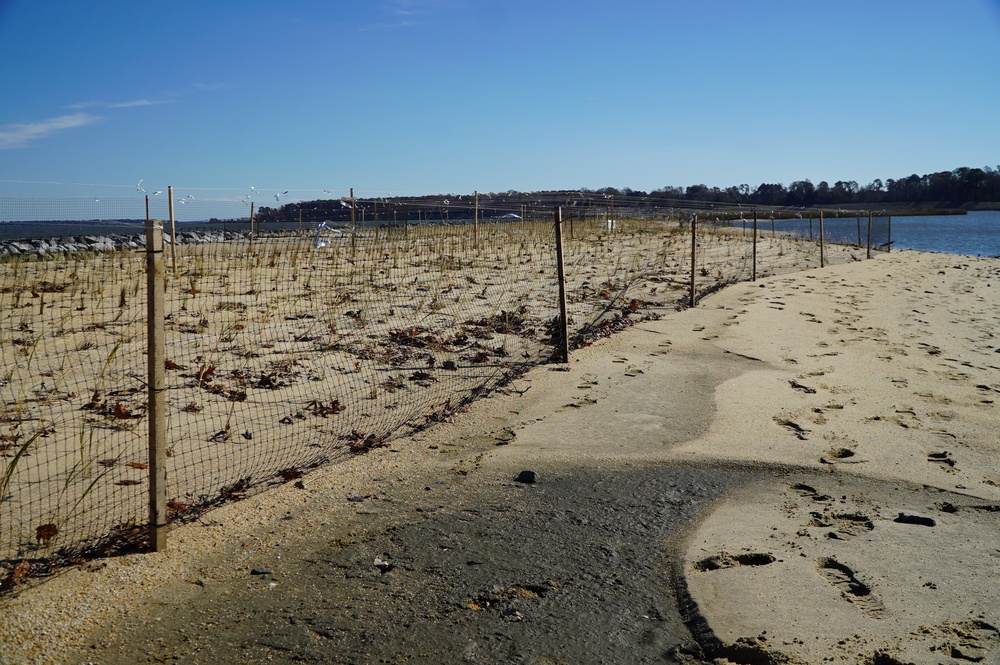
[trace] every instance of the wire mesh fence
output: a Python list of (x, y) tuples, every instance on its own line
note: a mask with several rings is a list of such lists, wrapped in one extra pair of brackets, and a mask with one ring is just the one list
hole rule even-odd
[[(167, 518), (190, 519), (215, 504), (276, 483), (296, 480), (312, 468), (387, 444), (389, 440), (446, 419), (457, 409), (550, 358), (564, 333), (578, 347), (734, 281), (865, 257), (863, 249), (842, 244), (829, 247), (825, 258), (795, 219), (758, 224), (757, 237), (738, 220), (713, 220), (692, 226), (691, 217), (568, 209), (562, 225), (568, 316), (566, 333), (560, 325), (554, 209), (494, 206), (466, 214), (454, 208), (350, 198), (324, 208), (301, 207), (290, 219), (264, 212), (256, 219), (246, 200), (205, 202), (173, 196), (190, 213), (167, 231), (164, 314), (167, 433)], [(97, 554), (147, 537), (149, 480), (145, 239), (139, 234), (146, 217), (170, 219), (166, 201), (149, 198), (75, 202), (0, 198), (0, 253), (0, 400), (0, 573), (5, 587), (74, 557)], [(67, 221), (63, 217), (90, 215), (99, 203), (101, 217)]]

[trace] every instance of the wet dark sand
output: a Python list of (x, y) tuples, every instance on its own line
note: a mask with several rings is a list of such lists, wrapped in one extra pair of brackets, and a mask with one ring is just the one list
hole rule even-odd
[[(249, 569), (222, 584), (206, 579), (185, 580), (159, 591), (147, 607), (144, 626), (105, 643), (95, 637), (94, 661), (105, 665), (141, 662), (202, 662), (221, 663), (294, 662), (355, 663), (406, 662), (528, 663), (675, 662), (685, 651), (698, 652), (679, 610), (674, 581), (672, 548), (686, 523), (729, 486), (746, 481), (745, 472), (672, 466), (542, 474), (535, 485), (505, 484), (474, 503), (441, 502), (447, 483), (420, 490), (385, 511), (384, 502), (358, 520), (365, 526), (334, 542), (321, 530), (275, 548), (257, 564), (271, 573), (253, 575)], [(374, 565), (375, 556), (390, 563), (386, 573)], [(225, 553), (212, 564), (225, 567)]]

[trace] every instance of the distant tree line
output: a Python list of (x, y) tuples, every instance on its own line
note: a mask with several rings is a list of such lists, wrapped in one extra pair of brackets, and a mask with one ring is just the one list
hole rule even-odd
[[(795, 181), (787, 186), (781, 183), (763, 183), (754, 189), (746, 184), (721, 188), (698, 184), (685, 187), (668, 186), (647, 192), (628, 188), (613, 188), (525, 192), (516, 191), (481, 193), (478, 200), (478, 215), (483, 219), (512, 215), (530, 218), (550, 214), (554, 205), (602, 211), (613, 208), (656, 210), (664, 208), (745, 207), (795, 208), (838, 207), (866, 208), (896, 206), (915, 208), (959, 208), (972, 204), (1000, 204), (1000, 168), (987, 167), (981, 169), (965, 167), (920, 176), (915, 174), (899, 179), (875, 180), (865, 186), (853, 181), (820, 182), (815, 184), (808, 179)], [(441, 222), (471, 219), (475, 213), (472, 195), (441, 194), (437, 195), (354, 200), (353, 207), (355, 224), (378, 225), (418, 221)], [(321, 199), (286, 204), (276, 208), (261, 207), (256, 215), (261, 222), (285, 223), (323, 219), (343, 223), (351, 221), (352, 205), (348, 199)]]
[(866, 185), (860, 185), (855, 181), (837, 181), (832, 186), (824, 180), (815, 185), (809, 179), (794, 181), (787, 187), (780, 183), (763, 183), (753, 190), (746, 184), (721, 189), (700, 184), (682, 188), (666, 187), (650, 192), (651, 196), (683, 200), (727, 204), (799, 207), (858, 205), (871, 206), (888, 203), (906, 203), (916, 207), (939, 205), (958, 207), (970, 203), (1000, 202), (1000, 165), (995, 169), (988, 167), (982, 169), (966, 167), (919, 176), (915, 174), (899, 179), (876, 180)]

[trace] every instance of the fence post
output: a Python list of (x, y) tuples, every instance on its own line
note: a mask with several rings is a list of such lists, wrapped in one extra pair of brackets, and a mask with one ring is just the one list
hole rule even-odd
[(892, 220), (891, 214), (888, 214), (887, 221), (887, 242), (886, 249), (887, 253), (891, 251), (892, 238), (891, 233), (891, 218)]
[(690, 307), (694, 307), (696, 303), (696, 255), (697, 233), (697, 215), (693, 214), (691, 219), (692, 235), (691, 260), (690, 293)]
[(752, 281), (756, 281), (757, 275), (757, 246), (758, 222), (757, 211), (754, 209), (753, 216), (753, 221), (752, 262)]
[(175, 277), (177, 273), (175, 248), (176, 243), (174, 204), (172, 186), (168, 186), (168, 204), (170, 229), (171, 247), (172, 272)]
[(479, 200), (478, 191), (475, 191), (474, 196), (474, 242), (478, 248), (478, 233), (479, 207)]
[(351, 226), (351, 241), (352, 257), (354, 257), (356, 253), (356, 236), (357, 232), (356, 225), (355, 200), (353, 186), (350, 190), (350, 196), (351, 202), (350, 206), (351, 214), (350, 212)]
[(564, 363), (569, 363), (569, 349), (567, 303), (566, 299), (564, 261), (562, 237), (562, 218), (561, 207), (556, 207), (554, 220), (557, 261), (557, 273), (559, 289), (560, 322), (561, 340), (556, 352), (559, 357), (555, 359)]
[(166, 460), (165, 364), (164, 312), (163, 231), (162, 222), (146, 220), (147, 317), (148, 445), (149, 479), (149, 528), (150, 544), (153, 551), (163, 551), (166, 547), (166, 483), (167, 479)]
[(872, 259), (871, 250), (871, 242), (872, 220), (872, 213), (870, 210), (868, 213), (867, 236), (867, 242), (866, 259)]
[(821, 268), (825, 267), (825, 257), (824, 234), (824, 212), (821, 210), (819, 214), (819, 231), (820, 261), (820, 266)]

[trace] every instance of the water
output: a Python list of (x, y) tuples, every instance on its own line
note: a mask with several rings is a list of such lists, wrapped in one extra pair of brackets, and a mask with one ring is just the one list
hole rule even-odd
[[(965, 215), (897, 217), (891, 219), (892, 249), (908, 249), (965, 255), (1000, 257), (1000, 211), (979, 211)], [(107, 200), (99, 202), (109, 208), (102, 213), (119, 213), (114, 216), (104, 216), (103, 221), (12, 221), (42, 212), (55, 216), (59, 211), (46, 208), (40, 212), (33, 201), (30, 206), (18, 199), (0, 200), (0, 241), (28, 238), (50, 238), (64, 236), (127, 234), (143, 233), (144, 216), (134, 200)], [(179, 222), (176, 231), (195, 230), (248, 230), (248, 219), (236, 219), (244, 207), (227, 202), (226, 206), (218, 205), (197, 210), (204, 216)], [(855, 217), (824, 219), (824, 231), (829, 242), (867, 244), (868, 220), (866, 215), (859, 220)], [(775, 220), (775, 230), (818, 239), (819, 220), (815, 217), (810, 224), (809, 219)], [(887, 242), (890, 231), (887, 217), (874, 217), (872, 221), (872, 246), (878, 248)], [(294, 230), (299, 224), (290, 223), (281, 225), (268, 225), (265, 230)], [(770, 219), (759, 219), (758, 226), (762, 233), (770, 232)], [(164, 210), (154, 210), (153, 218), (162, 218)], [(230, 221), (202, 221), (213, 217)], [(17, 206), (5, 206), (4, 202), (22, 204)], [(73, 200), (74, 210), (80, 207)]]
[(917, 250), (980, 256), (1000, 257), (1000, 211), (982, 211), (959, 216), (900, 217), (892, 219), (892, 231), (893, 247)]
[[(891, 231), (888, 217), (872, 217), (871, 241), (873, 248), (885, 246), (891, 232), (892, 249), (907, 249), (965, 255), (1000, 257), (1000, 211), (970, 212), (966, 215), (891, 217)], [(868, 236), (868, 220), (866, 215), (859, 220), (855, 217), (824, 219), (824, 234), (829, 242), (866, 245)], [(805, 237), (819, 238), (819, 220), (815, 217), (810, 224), (810, 220), (777, 220), (774, 225), (777, 231), (792, 232)], [(770, 232), (771, 220), (758, 220), (758, 229), (762, 232)]]

